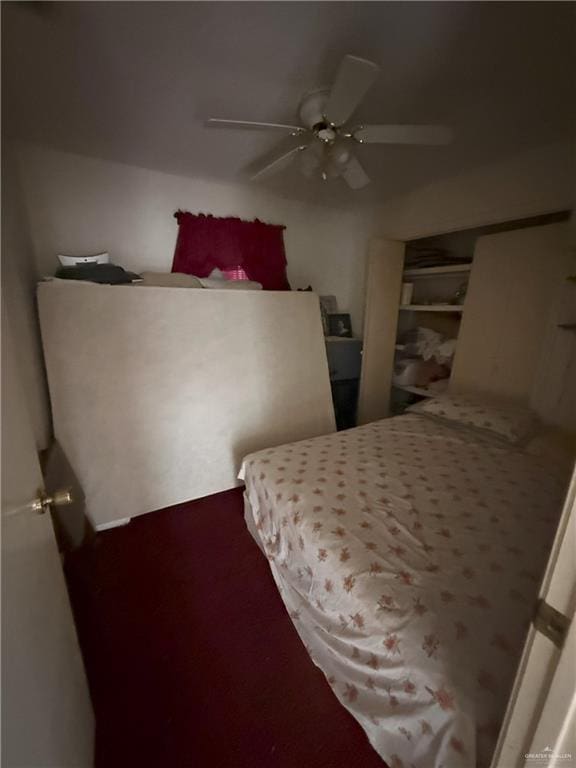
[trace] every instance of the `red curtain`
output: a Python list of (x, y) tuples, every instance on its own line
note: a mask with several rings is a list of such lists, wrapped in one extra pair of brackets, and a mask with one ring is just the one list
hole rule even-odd
[(178, 222), (179, 230), (171, 272), (182, 272), (206, 278), (215, 267), (223, 270), (241, 266), (250, 279), (261, 283), (265, 290), (291, 290), (286, 275), (286, 261), (283, 239), (284, 226), (265, 224), (257, 219), (251, 222), (232, 217), (220, 218), (202, 214), (195, 215), (188, 212), (178, 211), (174, 215)]

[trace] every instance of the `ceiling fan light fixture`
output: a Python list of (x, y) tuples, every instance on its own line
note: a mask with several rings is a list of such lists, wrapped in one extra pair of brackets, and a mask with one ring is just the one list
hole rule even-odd
[(323, 158), (323, 145), (315, 143), (308, 146), (306, 150), (300, 153), (299, 164), (300, 170), (305, 177), (312, 178), (318, 174)]
[(324, 168), (324, 172), (328, 179), (333, 179), (337, 178), (341, 175), (342, 171), (342, 166), (337, 165), (333, 162), (329, 160), (326, 164)]
[(340, 168), (346, 166), (350, 159), (351, 155), (349, 149), (344, 140), (336, 140), (329, 150), (329, 155), (330, 161)]

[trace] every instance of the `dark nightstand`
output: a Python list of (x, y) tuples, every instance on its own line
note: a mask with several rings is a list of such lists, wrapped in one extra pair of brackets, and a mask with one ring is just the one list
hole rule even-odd
[(361, 364), (362, 340), (353, 338), (331, 337), (325, 337), (331, 385), (336, 421), (338, 430), (347, 429), (356, 426), (356, 412)]

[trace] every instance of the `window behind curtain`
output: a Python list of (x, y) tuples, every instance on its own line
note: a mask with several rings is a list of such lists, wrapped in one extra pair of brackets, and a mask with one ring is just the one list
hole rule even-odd
[(245, 277), (262, 284), (264, 290), (290, 290), (286, 272), (286, 259), (283, 240), (284, 225), (266, 224), (258, 220), (244, 221), (236, 217), (219, 218), (208, 215), (179, 211), (174, 214), (178, 222), (178, 234), (172, 267), (172, 271), (206, 278), (216, 267), (232, 278)]
[(225, 278), (229, 280), (248, 280), (250, 279), (242, 267), (237, 266), (230, 268), (221, 270)]

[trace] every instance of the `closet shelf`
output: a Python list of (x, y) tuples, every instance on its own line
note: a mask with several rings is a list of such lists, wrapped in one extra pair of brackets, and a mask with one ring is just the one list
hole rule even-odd
[(428, 305), (416, 304), (411, 304), (409, 305), (400, 305), (399, 309), (406, 311), (438, 312), (457, 313), (463, 313), (463, 305), (435, 304)]
[(471, 271), (472, 265), (471, 263), (464, 263), (466, 264), (449, 265), (433, 267), (413, 268), (404, 270), (403, 277), (409, 277), (414, 278), (450, 274), (467, 273)]
[(425, 388), (412, 386), (403, 386), (392, 384), (393, 388), (406, 392), (417, 395), (425, 397), (434, 397), (435, 393)]

